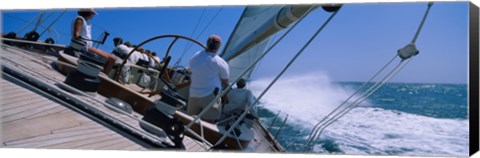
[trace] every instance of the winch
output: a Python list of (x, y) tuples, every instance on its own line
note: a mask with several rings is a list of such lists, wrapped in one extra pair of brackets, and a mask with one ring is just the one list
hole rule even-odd
[(100, 84), (99, 74), (102, 69), (103, 69), (103, 65), (105, 64), (105, 59), (96, 54), (87, 52), (89, 53), (86, 53), (80, 54), (80, 59), (79, 57), (77, 69), (69, 73), (64, 83), (83, 91), (92, 92), (97, 92)]

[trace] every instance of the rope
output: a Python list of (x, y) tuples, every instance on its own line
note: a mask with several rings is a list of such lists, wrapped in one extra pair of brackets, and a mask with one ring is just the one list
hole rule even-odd
[[(195, 25), (195, 26), (190, 35), (190, 37), (194, 37), (193, 36), (195, 33), (198, 27), (204, 16), (206, 8), (205, 10), (205, 7), (202, 11), (202, 12), (199, 19), (198, 19), (196, 24)], [(174, 65), (173, 67), (176, 67), (180, 62), (180, 61), (183, 57), (187, 50), (188, 45), (189, 46), (188, 44), (186, 44), (181, 56)], [(191, 43), (190, 45), (191, 46)]]
[[(385, 76), (382, 78), (380, 82), (377, 82), (372, 86), (358, 98), (351, 104), (349, 105), (341, 111), (337, 113), (331, 118), (327, 119), (329, 120), (324, 121), (325, 123), (317, 128), (315, 132), (315, 134), (311, 135), (306, 146), (305, 151), (310, 147), (313, 141), (314, 140), (318, 139), (318, 138), (325, 128), (342, 117), (347, 113), (357, 106), (362, 102), (369, 96), (379, 89), (381, 87), (398, 72), (399, 68), (403, 65), (405, 65), (402, 60), (396, 67)], [(360, 90), (361, 88), (357, 89)], [(334, 112), (330, 113), (333, 114)], [(364, 82), (367, 83), (369, 82)]]
[[(210, 25), (216, 18), (223, 9), (223, 7), (218, 11), (217, 11), (216, 15), (212, 18), (202, 30), (195, 38), (196, 39), (198, 39), (203, 33)], [(180, 57), (174, 65), (174, 67), (178, 66), (181, 61), (186, 53), (187, 52), (189, 51), (193, 44), (194, 43), (190, 43), (187, 49), (187, 44), (186, 46)], [(196, 30), (197, 27), (200, 21), (200, 19), (197, 24), (197, 25), (194, 30)], [(193, 35), (195, 31), (193, 31), (191, 36), (193, 36)], [(202, 13), (202, 18), (203, 16), (203, 11)]]
[(316, 139), (317, 139), (327, 126), (331, 125), (332, 123), (336, 121), (341, 117), (342, 117), (351, 110), (357, 106), (376, 91), (380, 88), (389, 80), (399, 72), (411, 59), (409, 59), (404, 62), (405, 61), (401, 61), (390, 74), (383, 79), (382, 80), (380, 83), (375, 86), (375, 88), (371, 88), (369, 89), (370, 91), (359, 98), (353, 103), (351, 107), (348, 108), (348, 110), (343, 112), (343, 113), (335, 115), (336, 118), (335, 118), (328, 123), (322, 128), (321, 129)]
[[(34, 21), (41, 15), (45, 12), (44, 10), (44, 12), (37, 14), (34, 18), (27, 22), (26, 26), (25, 24), (21, 29), (18, 30), (16, 34), (19, 34), (20, 33), (29, 26), (32, 25), (30, 24), (34, 22), (32, 21)], [(7, 16), (13, 17), (14, 16), (7, 14), (3, 14)], [(27, 20), (22, 19), (22, 20), (27, 21)], [(16, 18), (15, 16), (14, 18)]]
[(282, 35), (271, 47), (255, 60), (253, 64), (250, 65), (247, 69), (243, 71), (241, 75), (233, 82), (222, 91), (221, 91), (220, 95), (217, 95), (215, 99), (206, 107), (204, 109), (200, 114), (195, 117), (193, 121), (190, 122), (187, 126), (187, 128), (190, 128), (196, 120), (197, 120), (207, 112), (206, 108), (207, 109), (210, 109), (212, 105), (216, 102), (215, 101), (219, 99), (229, 91), (235, 83), (239, 81), (243, 75), (244, 75), (254, 67), (256, 63), (257, 63), (267, 54), (290, 32), (293, 28), (295, 28), (300, 21), (303, 20), (304, 17), (303, 17), (289, 29), (288, 28), (287, 32)]
[(356, 91), (343, 102), (336, 108), (315, 125), (310, 134), (308, 138), (307, 137), (308, 142), (306, 146), (308, 146), (310, 145), (312, 140), (311, 140), (314, 134), (313, 134), (314, 132), (317, 133), (319, 127), (326, 119), (332, 115), (344, 105), (364, 87), (380, 74), (382, 71), (396, 59), (397, 55), (396, 55), (386, 64), (374, 75), (360, 86)]
[[(307, 144), (305, 146), (304, 151), (308, 150), (312, 144), (314, 140), (318, 139), (318, 138), (325, 129), (327, 127), (342, 117), (351, 110), (356, 107), (368, 97), (376, 91), (381, 87), (389, 80), (399, 72), (411, 59), (410, 57), (406, 60), (401, 60), (401, 62), (381, 80), (373, 85), (351, 104), (337, 113), (331, 118), (328, 119), (328, 117), (336, 112), (342, 106), (352, 98), (361, 89), (374, 78), (390, 64), (398, 55), (395, 55), (393, 59), (389, 61), (386, 65), (371, 78), (366, 82), (353, 94), (346, 100), (318, 123), (317, 123), (312, 131), (309, 136)], [(434, 3), (430, 2), (423, 18), (418, 29), (417, 30), (412, 41), (413, 45), (414, 44), (425, 22), (428, 15), (430, 9), (433, 4)], [(323, 124), (323, 122), (327, 122)]]
[(38, 20), (37, 24), (35, 26), (33, 30), (32, 28), (32, 31), (36, 31), (37, 28), (48, 19), (49, 19), (50, 16), (53, 15), (54, 12), (50, 12), (45, 19), (42, 20), (43, 14), (42, 14)]
[(58, 16), (48, 27), (44, 29), (44, 31), (40, 33), (40, 36), (42, 36), (46, 31), (50, 29), (51, 26), (55, 23), (57, 23), (55, 22), (61, 18), (59, 17), (62, 17), (66, 12), (66, 10), (65, 10), (61, 13), (62, 14)]
[[(24, 29), (30, 25), (33, 21), (37, 19), (40, 14), (38, 14), (35, 18), (30, 21), (26, 20), (22, 18), (17, 17), (7, 14), (5, 14), (6, 17), (10, 17), (17, 20), (22, 21), (28, 23), (15, 34), (17, 34), (21, 33)], [(71, 36), (71, 35), (64, 32), (62, 32), (52, 28), (49, 28), (48, 30), (49, 32), (49, 36), (51, 36), (50, 34), (52, 31), (57, 35), (56, 38), (57, 39), (61, 36), (58, 34), (62, 34), (67, 36)], [(43, 28), (47, 28), (43, 25), (38, 26), (40, 27)]]
[[(220, 95), (217, 95), (215, 99), (206, 106), (202, 112), (196, 116), (194, 118), (186, 127), (186, 129), (189, 129), (194, 123), (197, 120), (207, 112), (206, 108), (207, 109), (210, 109), (213, 105), (215, 102), (215, 101), (219, 99), (229, 91), (235, 83), (239, 81), (243, 75), (244, 75), (253, 68), (256, 64), (257, 63), (272, 50), (286, 35), (290, 33), (292, 29), (296, 27), (304, 18), (306, 16), (302, 16), (299, 20), (298, 22), (297, 22), (290, 28), (273, 44), (260, 56), (245, 70), (242, 73), (239, 77), (222, 91), (221, 91)], [(308, 12), (309, 12), (312, 10), (310, 9)], [(257, 101), (255, 103), (259, 101), (257, 99)], [(218, 144), (219, 143), (215, 144), (218, 145)], [(231, 126), (234, 127), (236, 126)]]
[[(335, 11), (327, 20), (315, 33), (294, 57), (290, 61), (284, 68), (280, 73), (267, 87), (260, 95), (254, 103), (249, 105), (246, 109), (250, 109), (254, 105), (258, 103), (258, 102), (266, 93), (278, 80), (303, 52), (311, 43), (325, 27), (338, 12), (339, 11)], [(236, 127), (240, 122), (247, 114), (247, 111), (245, 111), (226, 133), (227, 133), (231, 132), (234, 128), (232, 127)], [(226, 135), (221, 136), (223, 137), (215, 144), (218, 144), (223, 141), (226, 137)]]

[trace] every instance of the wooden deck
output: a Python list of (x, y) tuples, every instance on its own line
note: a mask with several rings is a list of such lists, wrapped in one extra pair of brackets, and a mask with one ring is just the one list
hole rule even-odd
[(31, 148), (84, 149), (104, 149), (127, 150), (144, 150), (145, 148), (91, 120), (57, 103), (42, 96), (4, 79), (0, 80), (2, 92), (1, 96), (2, 100), (1, 107), (2, 142), (1, 146), (5, 147), (14, 148), (18, 147), (23, 148)]
[[(27, 84), (6, 75), (0, 80), (1, 86), (0, 102), (1, 129), (2, 143), (0, 147), (23, 148), (87, 149), (128, 150), (144, 150), (152, 148), (141, 141), (159, 141), (168, 143), (168, 139), (158, 137), (143, 130), (139, 125), (139, 120), (142, 116), (135, 113), (130, 115), (126, 115), (118, 113), (106, 108), (105, 97), (98, 95), (94, 97), (68, 93), (58, 88), (57, 84), (65, 81), (65, 76), (55, 71), (51, 63), (57, 59), (53, 56), (34, 53), (14, 48), (2, 46), (1, 51), (2, 62), (17, 69), (21, 72), (51, 87), (52, 91), (72, 98), (73, 102), (86, 106), (94, 112), (95, 117), (101, 116), (104, 118), (97, 118), (87, 115), (76, 107), (68, 106), (69, 102), (64, 102), (60, 99), (51, 96)], [(200, 142), (187, 137), (185, 137), (183, 142), (188, 151), (205, 151)], [(142, 138), (135, 138), (124, 133), (132, 133)]]

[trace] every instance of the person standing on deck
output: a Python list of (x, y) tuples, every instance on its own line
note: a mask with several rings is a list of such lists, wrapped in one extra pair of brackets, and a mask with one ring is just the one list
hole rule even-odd
[[(190, 115), (198, 115), (205, 107), (209, 105), (222, 90), (228, 86), (229, 71), (229, 67), (226, 61), (216, 54), (221, 45), (221, 38), (216, 35), (211, 35), (207, 41), (207, 46), (206, 50), (199, 51), (193, 56), (189, 62), (189, 66), (192, 72), (189, 93), (187, 112)], [(201, 117), (202, 120), (213, 123), (221, 117), (222, 109), (221, 101), (217, 100), (204, 116)]]
[(73, 38), (82, 41), (86, 42), (86, 47), (88, 52), (91, 52), (96, 54), (100, 56), (106, 60), (106, 64), (104, 66), (103, 73), (108, 74), (112, 68), (115, 62), (115, 57), (107, 53), (102, 50), (94, 48), (93, 45), (91, 31), (91, 24), (87, 22), (93, 18), (93, 16), (97, 14), (93, 9), (79, 9), (78, 11), (78, 15), (75, 19), (73, 23)]

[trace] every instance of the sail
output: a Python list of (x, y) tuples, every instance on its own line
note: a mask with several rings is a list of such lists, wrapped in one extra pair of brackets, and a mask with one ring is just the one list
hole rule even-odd
[[(258, 58), (264, 53), (265, 53), (266, 49), (271, 38), (269, 38), (254, 46), (248, 50), (243, 53), (228, 61), (230, 72), (229, 81), (235, 81), (250, 65), (254, 63), (254, 61)], [(241, 77), (248, 80), (250, 77), (254, 69), (251, 69), (250, 71), (245, 74), (245, 75)]]
[[(230, 80), (233, 81), (265, 51), (272, 36), (279, 31), (287, 27), (309, 11), (308, 10), (315, 6), (307, 6), (296, 5), (292, 6), (248, 6), (244, 11), (236, 27), (228, 40), (224, 50), (220, 55), (223, 58), (229, 63), (230, 69)], [(247, 79), (250, 77), (251, 71), (242, 77)]]

